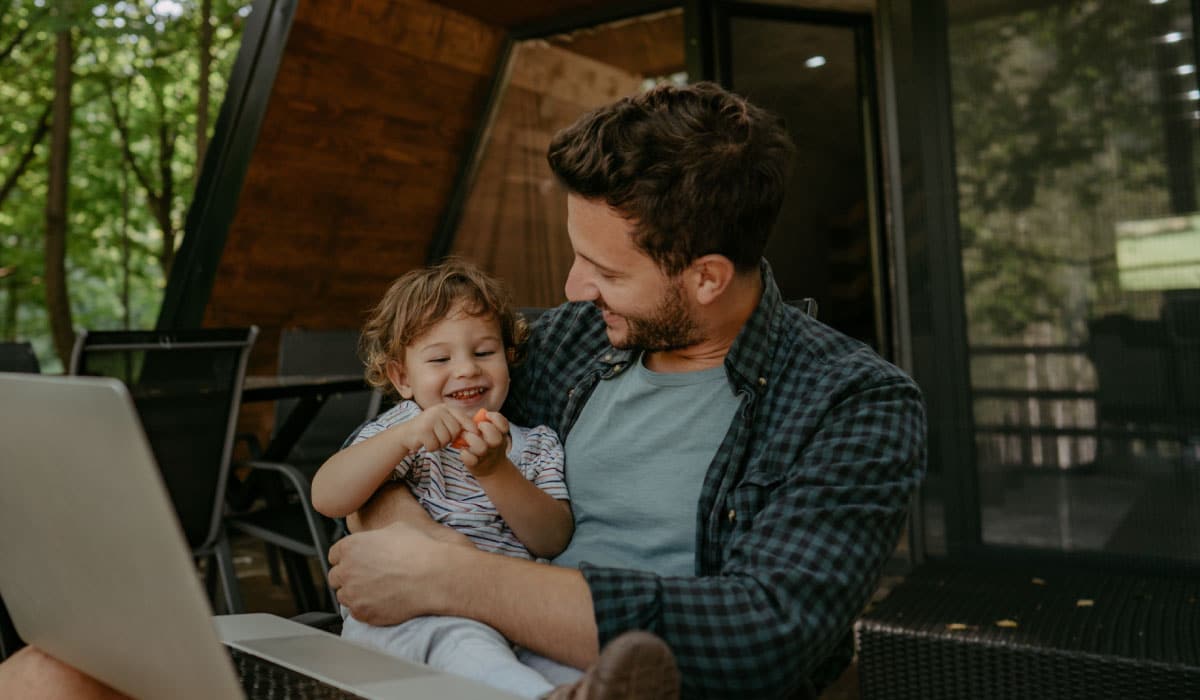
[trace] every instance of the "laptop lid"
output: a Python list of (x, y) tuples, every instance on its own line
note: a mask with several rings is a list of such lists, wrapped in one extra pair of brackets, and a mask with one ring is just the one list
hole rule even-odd
[(243, 697), (229, 658), (219, 644), (204, 593), (151, 452), (125, 387), (116, 380), (100, 378), (0, 374), (0, 587), (0, 592), (24, 641), (131, 696), (188, 698)]
[(271, 615), (253, 614), (212, 617), (184, 537), (125, 385), (113, 379), (0, 373), (0, 593), (23, 640), (132, 697), (196, 699), (245, 697), (224, 643), (317, 681), (368, 698), (426, 697), (495, 700), (512, 696), (482, 684), (388, 656), (309, 627)]

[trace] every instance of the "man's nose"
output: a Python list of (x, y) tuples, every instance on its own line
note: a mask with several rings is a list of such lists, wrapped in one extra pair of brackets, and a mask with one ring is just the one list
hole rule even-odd
[(577, 262), (571, 266), (564, 288), (565, 294), (569, 301), (591, 301), (598, 298), (598, 292), (594, 284), (588, 278)]

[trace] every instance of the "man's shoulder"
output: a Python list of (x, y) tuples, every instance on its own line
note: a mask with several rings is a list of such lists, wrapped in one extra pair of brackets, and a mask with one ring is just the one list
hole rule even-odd
[(781, 371), (784, 380), (814, 382), (827, 388), (837, 385), (873, 385), (895, 383), (916, 386), (911, 378), (901, 369), (882, 357), (870, 346), (792, 307), (784, 307), (780, 320), (780, 326), (776, 334), (778, 342), (774, 365)]

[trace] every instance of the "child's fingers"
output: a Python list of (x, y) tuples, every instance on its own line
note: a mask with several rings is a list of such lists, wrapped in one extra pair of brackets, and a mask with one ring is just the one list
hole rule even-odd
[(437, 449), (452, 442), (459, 433), (461, 428), (454, 419), (437, 421), (432, 428), (437, 441), (437, 445), (431, 449)]
[(477, 433), (465, 432), (460, 435), (458, 439), (464, 443), (465, 451), (470, 451), (476, 459), (487, 451), (489, 447), (487, 440)]
[(507, 419), (499, 412), (489, 412), (487, 415), (487, 423), (495, 426), (501, 434), (507, 434), (510, 429), (510, 425)]
[(496, 447), (503, 444), (506, 432), (502, 432), (499, 426), (490, 420), (482, 423), (478, 427), (481, 437), (486, 443), (488, 447)]

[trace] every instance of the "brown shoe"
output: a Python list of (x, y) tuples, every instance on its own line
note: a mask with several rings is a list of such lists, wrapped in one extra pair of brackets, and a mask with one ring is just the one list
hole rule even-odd
[(639, 630), (623, 633), (606, 645), (597, 660), (578, 681), (572, 684), (560, 686), (546, 696), (547, 700), (678, 700), (680, 693), (680, 678), (672, 652), (664, 641), (651, 633)]

